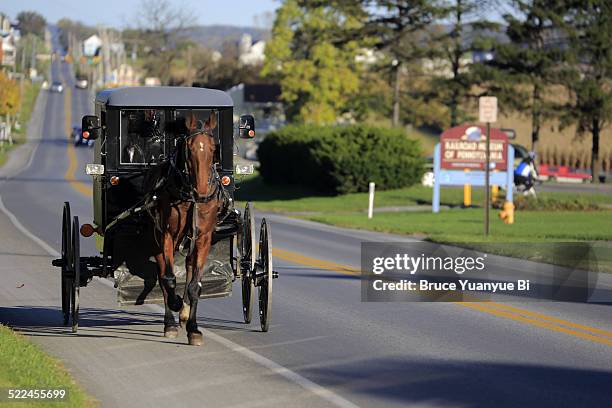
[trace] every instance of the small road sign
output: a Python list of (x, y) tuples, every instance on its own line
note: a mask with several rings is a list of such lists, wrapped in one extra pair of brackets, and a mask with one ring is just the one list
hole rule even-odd
[(479, 98), (479, 121), (483, 123), (495, 123), (497, 120), (497, 97), (484, 96)]

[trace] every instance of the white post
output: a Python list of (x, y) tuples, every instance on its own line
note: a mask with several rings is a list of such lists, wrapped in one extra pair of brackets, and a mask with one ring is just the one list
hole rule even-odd
[(373, 215), (374, 197), (375, 187), (375, 183), (370, 181), (369, 186), (369, 196), (368, 215), (368, 219), (372, 219)]

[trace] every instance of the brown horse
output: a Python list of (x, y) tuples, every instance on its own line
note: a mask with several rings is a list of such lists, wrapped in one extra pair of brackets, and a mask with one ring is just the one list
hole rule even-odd
[[(217, 124), (215, 112), (211, 112), (207, 121), (203, 124), (192, 114), (186, 117), (185, 124), (187, 135), (184, 141), (181, 161), (184, 166), (172, 166), (179, 174), (175, 174), (169, 186), (159, 196), (157, 214), (160, 230), (160, 253), (155, 256), (158, 266), (158, 275), (165, 302), (164, 333), (166, 337), (175, 338), (178, 334), (178, 327), (172, 312), (180, 312), (180, 322), (185, 321), (189, 345), (202, 345), (202, 334), (198, 329), (196, 318), (198, 301), (201, 291), (201, 279), (204, 267), (211, 245), (219, 208), (219, 192), (220, 186), (213, 165), (216, 146), (212, 133)], [(191, 240), (190, 250), (185, 262), (187, 274), (184, 301), (176, 293), (176, 277), (174, 273), (174, 253), (185, 239)]]

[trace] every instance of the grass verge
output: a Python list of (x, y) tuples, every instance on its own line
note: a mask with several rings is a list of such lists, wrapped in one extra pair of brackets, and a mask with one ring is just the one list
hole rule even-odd
[[(273, 185), (265, 183), (260, 175), (256, 174), (237, 181), (236, 200), (241, 202), (254, 201), (259, 210), (287, 213), (347, 213), (363, 211), (367, 210), (368, 193), (357, 193), (338, 196), (324, 196), (308, 189), (293, 185)], [(432, 189), (419, 185), (406, 188), (376, 192), (374, 208), (389, 207), (415, 207), (423, 204), (422, 210), (427, 211), (426, 205), (431, 205), (432, 199)], [(585, 207), (589, 204), (600, 205), (612, 205), (612, 199), (611, 195), (584, 193), (577, 199), (576, 194), (559, 192), (538, 192), (538, 198), (541, 203), (560, 202), (573, 202), (580, 201)], [(441, 192), (441, 204), (453, 207), (460, 207), (463, 203), (463, 190), (459, 188), (443, 188)], [(484, 193), (482, 189), (474, 189), (472, 193), (472, 202), (477, 205), (484, 201)]]
[(26, 82), (24, 85), (24, 96), (22, 100), (22, 108), (20, 122), (22, 127), (18, 130), (14, 130), (13, 133), (14, 144), (10, 146), (6, 144), (0, 145), (0, 168), (6, 161), (9, 153), (11, 149), (24, 142), (27, 134), (27, 126), (33, 110), (35, 102), (41, 87), (41, 84)]
[(6, 387), (24, 389), (66, 389), (68, 394), (68, 400), (53, 402), (30, 400), (14, 403), (1, 402), (1, 407), (13, 406), (18, 407), (92, 407), (96, 405), (91, 397), (87, 395), (74, 381), (59, 361), (47, 355), (37, 346), (31, 343), (23, 336), (0, 324), (0, 383), (0, 387)]
[[(415, 235), (430, 241), (467, 247), (496, 254), (560, 265), (577, 267), (604, 272), (612, 272), (612, 211), (523, 211), (516, 214), (515, 224), (507, 225), (497, 218), (495, 212), (491, 213), (490, 235), (487, 239), (483, 235), (483, 211), (479, 209), (449, 210), (436, 214), (427, 212), (411, 213), (377, 213), (371, 221), (362, 213), (333, 214), (304, 216), (303, 218), (332, 225), (400, 234)], [(580, 242), (589, 242), (589, 247), (583, 251), (586, 258), (567, 257), (553, 245), (541, 245), (541, 244), (576, 242), (576, 248), (581, 247)]]

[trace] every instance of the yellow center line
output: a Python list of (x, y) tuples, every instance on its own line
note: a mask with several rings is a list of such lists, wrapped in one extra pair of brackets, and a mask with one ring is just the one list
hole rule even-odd
[(76, 191), (87, 197), (92, 197), (92, 187), (86, 183), (76, 180), (76, 172), (78, 165), (78, 161), (73, 140), (70, 139), (72, 131), (71, 107), (72, 107), (71, 103), (72, 93), (70, 87), (66, 86), (64, 94), (65, 131), (69, 138), (67, 146), (68, 167), (64, 176), (64, 177)]
[[(454, 302), (452, 303), (498, 316), (508, 318), (516, 321), (546, 329), (571, 335), (584, 339), (603, 344), (612, 345), (612, 339), (603, 338), (595, 335), (596, 334), (609, 337), (612, 337), (612, 332), (576, 323), (539, 313), (495, 302), (483, 301), (482, 303), (472, 302)], [(348, 275), (360, 275), (360, 270), (335, 263), (311, 258), (295, 252), (275, 248), (273, 251), (274, 256), (289, 262), (300, 264), (318, 269), (322, 269), (335, 271)], [(581, 330), (579, 331), (570, 329), (569, 327)]]
[[(562, 333), (610, 346), (612, 346), (612, 339), (609, 339), (578, 331), (569, 329), (563, 326), (560, 326), (544, 321), (533, 319), (487, 307), (482, 304), (469, 302), (455, 302), (455, 304), (465, 307), (470, 308), (501, 317), (503, 317), (531, 325)], [(588, 329), (592, 330), (595, 328), (590, 328)]]
[(494, 308), (503, 309), (522, 315), (531, 317), (570, 327), (612, 338), (612, 331), (604, 330), (572, 322), (566, 320), (519, 308), (510, 305), (502, 304), (495, 302), (486, 302), (487, 306), (490, 306)]

